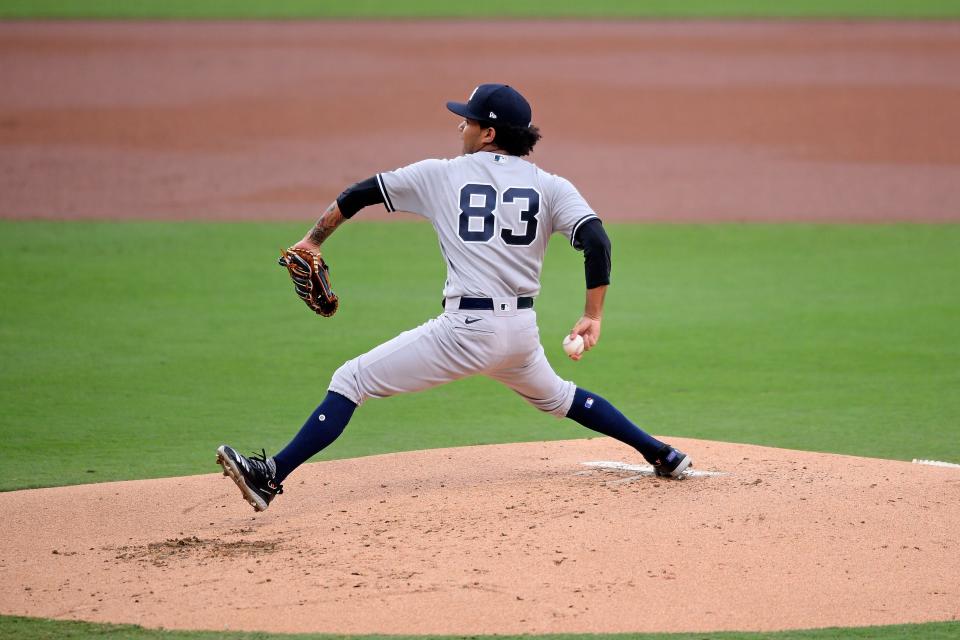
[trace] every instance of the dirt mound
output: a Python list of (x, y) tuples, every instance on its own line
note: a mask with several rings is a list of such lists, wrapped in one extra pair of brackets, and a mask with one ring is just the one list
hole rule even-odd
[(6, 529), (0, 555), (0, 613), (136, 624), (152, 627), (293, 632), (446, 634), (746, 630), (863, 625), (956, 619), (960, 613), (960, 541), (960, 471), (898, 462), (680, 439), (671, 441), (693, 455), (699, 475), (680, 482), (659, 480), (630, 466), (644, 462), (614, 440), (600, 439), (472, 447), (394, 454), (311, 464), (297, 471), (269, 511), (255, 515), (229, 480), (218, 475), (111, 483), (0, 494)]

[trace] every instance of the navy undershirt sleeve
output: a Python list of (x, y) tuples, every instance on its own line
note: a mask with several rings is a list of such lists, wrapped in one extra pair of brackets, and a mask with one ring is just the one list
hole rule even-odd
[(367, 206), (384, 203), (383, 194), (377, 183), (376, 177), (374, 176), (352, 185), (342, 192), (337, 199), (338, 206), (344, 217), (349, 219), (361, 209)]
[(600, 219), (593, 219), (580, 226), (574, 239), (574, 246), (583, 247), (586, 288), (590, 289), (605, 285), (609, 285), (611, 269), (611, 244)]

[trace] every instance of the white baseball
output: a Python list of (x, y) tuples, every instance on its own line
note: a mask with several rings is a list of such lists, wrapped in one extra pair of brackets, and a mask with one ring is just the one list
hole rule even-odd
[(572, 340), (568, 334), (563, 340), (563, 349), (567, 355), (578, 355), (582, 353), (584, 349), (584, 342), (581, 335), (576, 335)]

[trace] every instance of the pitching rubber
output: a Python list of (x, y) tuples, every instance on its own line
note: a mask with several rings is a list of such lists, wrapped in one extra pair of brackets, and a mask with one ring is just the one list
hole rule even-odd
[(223, 475), (231, 478), (238, 487), (246, 500), (258, 513), (267, 510), (268, 504), (259, 497), (246, 483), (243, 475), (232, 459), (224, 453), (225, 445), (218, 448), (217, 453), (217, 462), (223, 469)]

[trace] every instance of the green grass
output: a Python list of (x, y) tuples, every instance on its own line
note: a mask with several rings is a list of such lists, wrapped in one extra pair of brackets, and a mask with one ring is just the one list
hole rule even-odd
[(261, 0), (140, 0), (133, 2), (118, 0), (1, 0), (0, 18), (235, 18), (256, 19), (279, 18), (432, 18), (443, 17), (466, 18), (695, 18), (898, 18), (902, 19), (953, 18), (960, 16), (960, 4), (955, 0), (796, 0), (789, 2), (772, 2), (768, 0), (598, 0), (591, 2), (580, 0), (492, 0), (482, 3), (455, 3), (439, 0), (421, 0), (398, 2), (391, 0), (274, 0), (268, 3)]
[[(304, 224), (55, 223), (0, 222), (0, 438), (4, 489), (214, 472), (213, 451), (220, 442), (275, 451), (291, 437), (324, 394), (331, 374), (342, 362), (439, 313), (443, 266), (431, 227), (415, 223), (357, 223), (345, 225), (326, 245), (342, 310), (331, 320), (314, 316), (294, 297), (284, 271), (273, 263), (277, 248), (302, 235)], [(562, 376), (604, 396), (653, 433), (899, 459), (960, 459), (960, 225), (838, 226), (792, 225), (608, 225), (614, 244), (614, 270), (600, 347), (578, 364), (564, 358), (559, 343), (582, 307), (582, 258), (557, 237), (547, 256), (538, 316), (548, 357)], [(460, 445), (584, 437), (594, 433), (535, 411), (501, 385), (474, 377), (419, 394), (367, 402), (340, 439), (317, 459)]]
[(911, 640), (946, 640), (960, 638), (960, 623), (952, 622), (843, 629), (826, 629), (761, 633), (632, 634), (587, 635), (583, 634), (557, 634), (533, 636), (407, 636), (391, 635), (341, 636), (318, 634), (270, 634), (260, 633), (168, 631), (144, 629), (133, 625), (105, 625), (82, 622), (55, 621), (29, 618), (0, 616), (0, 636), (28, 640), (85, 640), (89, 638), (109, 637), (118, 640), (262, 640), (275, 639), (304, 640), (336, 640), (341, 638), (353, 640), (451, 640), (456, 639), (519, 640), (533, 638), (540, 640), (779, 640)]

